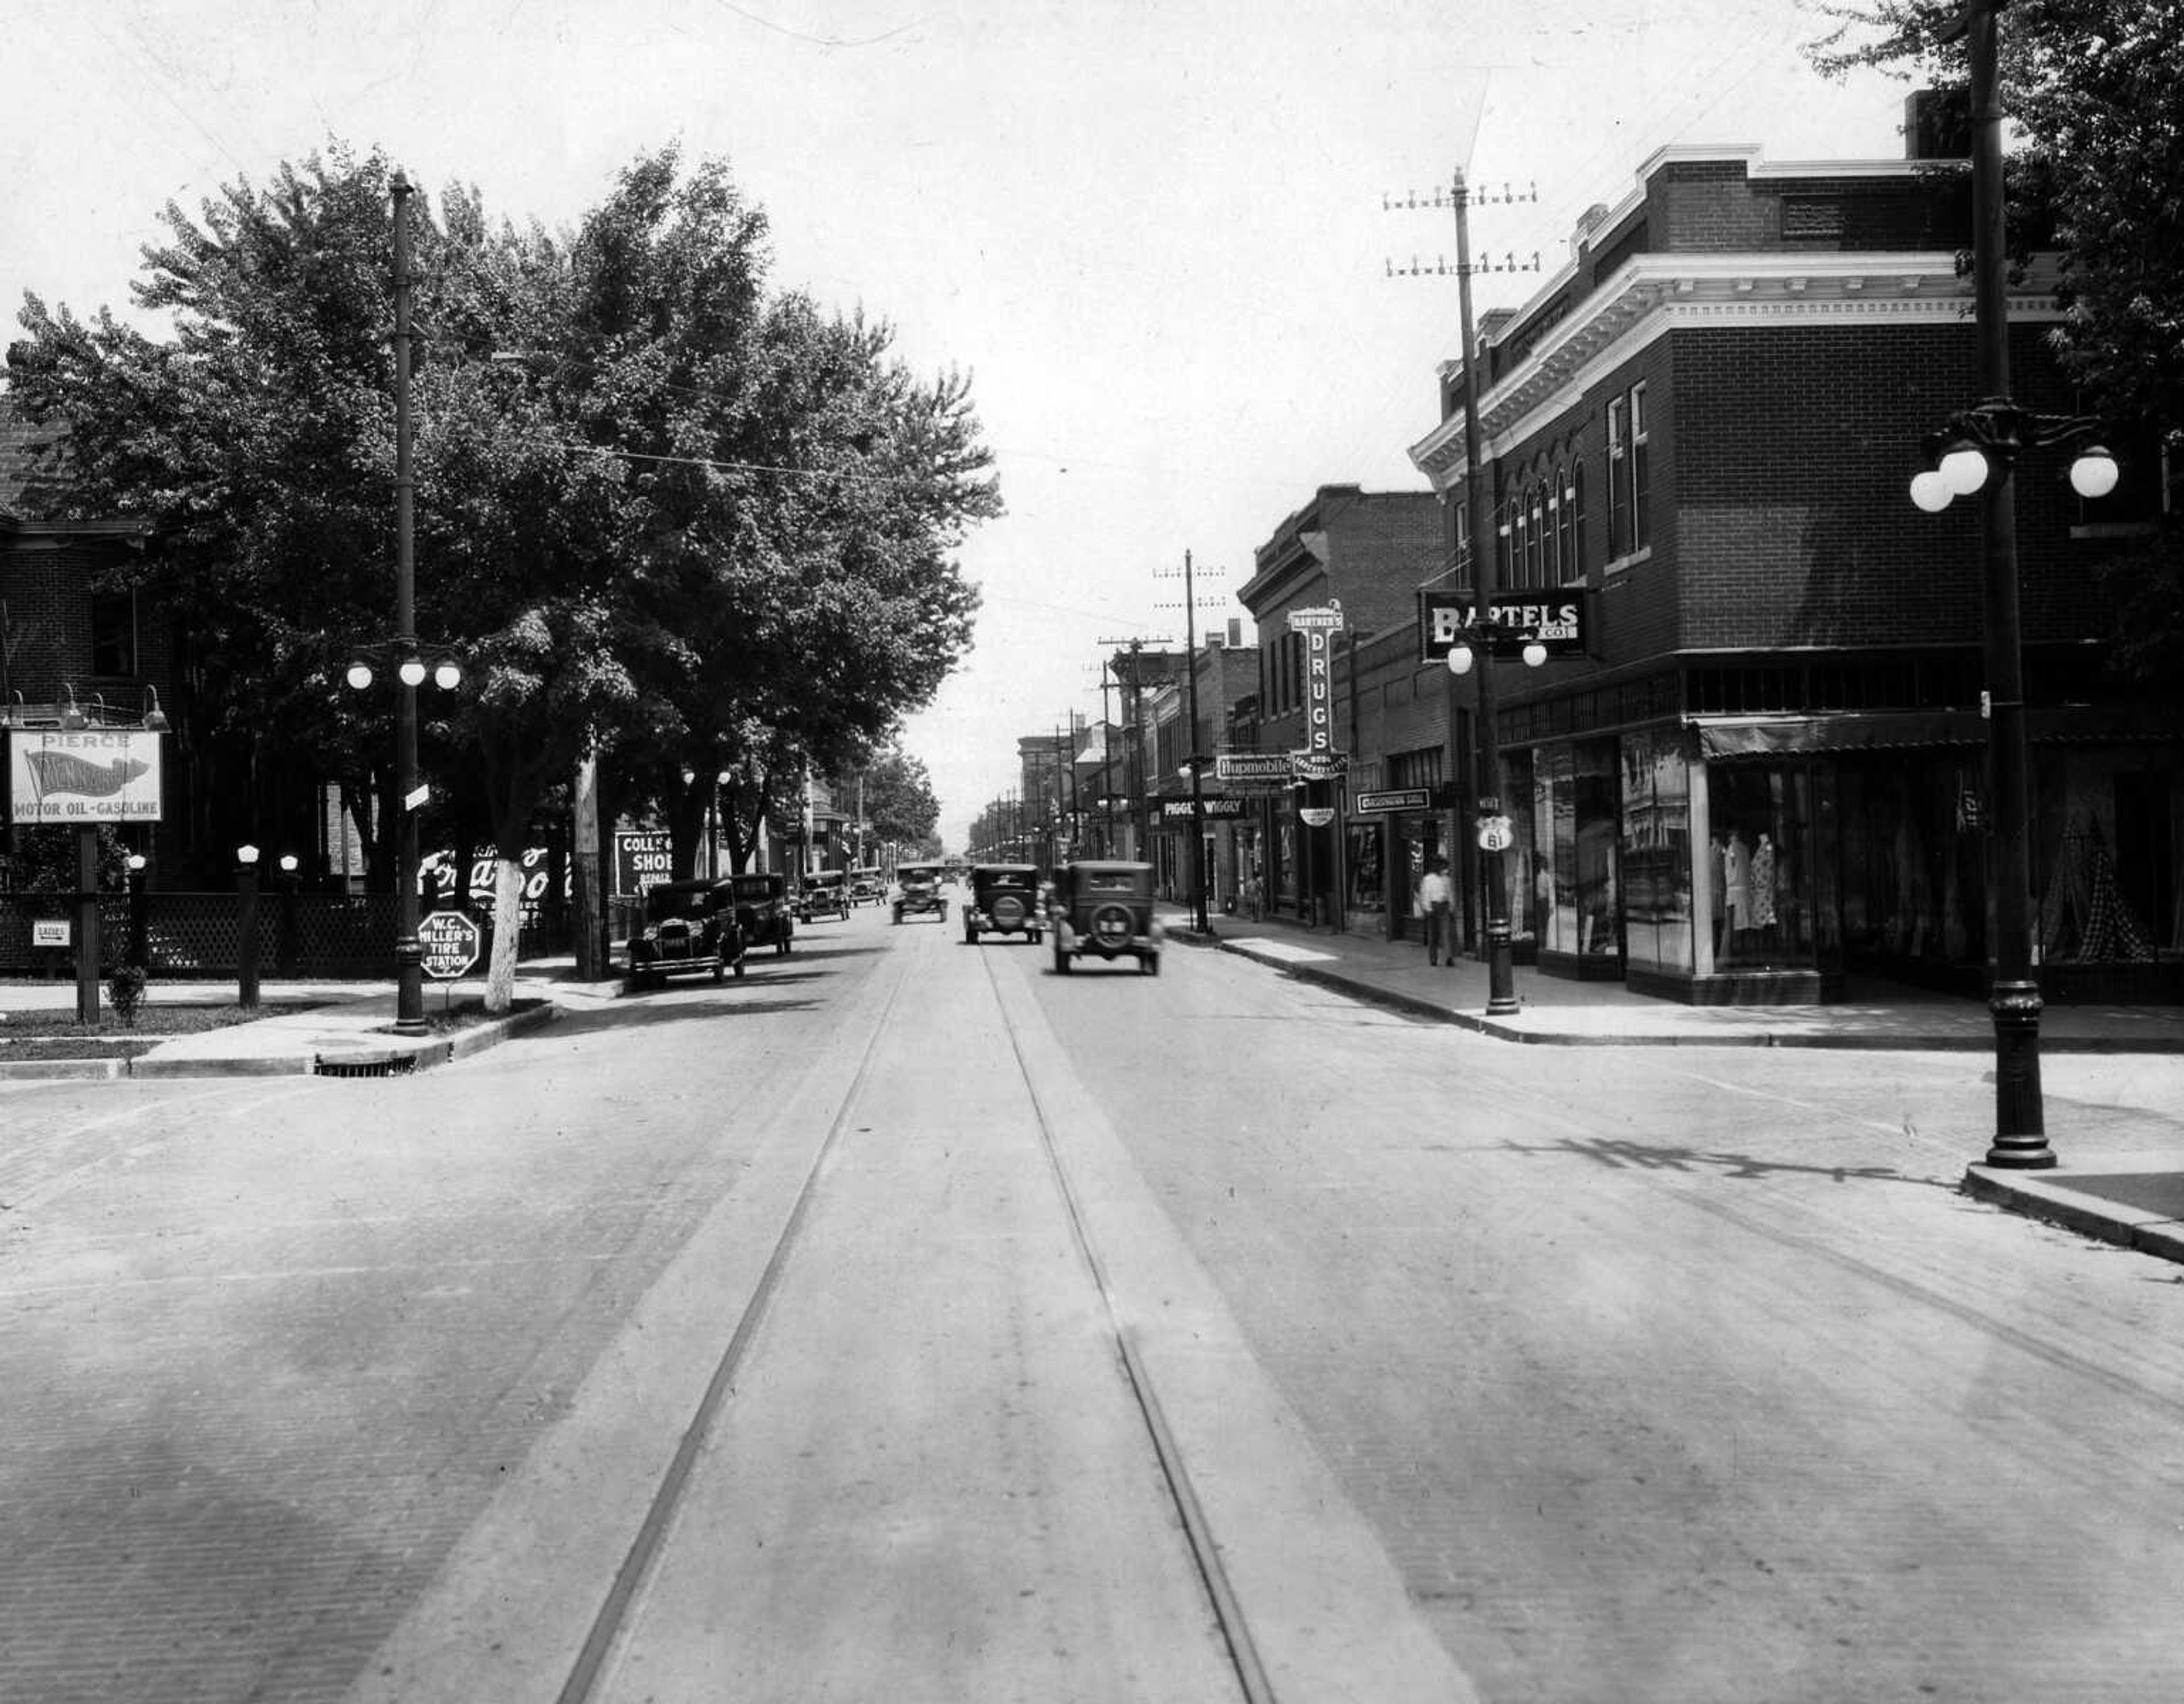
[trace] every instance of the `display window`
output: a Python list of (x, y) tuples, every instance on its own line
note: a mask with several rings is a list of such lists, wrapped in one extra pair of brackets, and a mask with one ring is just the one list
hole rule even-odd
[(1518, 835), (1523, 856), (1510, 859), (1513, 916), (1529, 918), (1542, 951), (1619, 960), (1624, 951), (1620, 898), (1620, 816), (1617, 749), (1612, 740), (1535, 748), (1532, 757), (1529, 835)]
[(1347, 825), (1346, 846), (1347, 877), (1349, 883), (1348, 906), (1354, 911), (1377, 913), (1384, 909), (1384, 874), (1383, 866), (1383, 833), (1376, 820)]
[(1623, 742), (1621, 872), (1626, 953), (1630, 964), (1688, 973), (1695, 967), (1689, 760), (1675, 732), (1661, 731), (1630, 735)]
[(1719, 972), (1742, 972), (1810, 967), (1814, 961), (1814, 907), (1810, 880), (1812, 777), (1807, 764), (1733, 763), (1709, 766), (1708, 847), (1712, 895), (1711, 940), (1713, 967)]
[(2035, 828), (2036, 939), (2044, 962), (2058, 964), (2143, 964), (2184, 956), (2184, 869), (2176, 855), (2184, 840), (2184, 777), (2173, 753), (2061, 747), (2041, 754), (2036, 786), (2039, 805)]

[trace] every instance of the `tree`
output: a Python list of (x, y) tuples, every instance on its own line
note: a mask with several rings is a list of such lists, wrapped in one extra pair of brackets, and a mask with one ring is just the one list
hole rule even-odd
[[(2009, 166), (2013, 221), (2019, 232), (2037, 232), (2059, 253), (2064, 320), (2053, 336), (2064, 367), (2083, 388), (2086, 406), (2146, 452), (2126, 464), (2148, 515), (2160, 517), (2153, 536), (2109, 570), (2119, 599), (2118, 656), (2126, 672), (2148, 682), (2173, 677), (2184, 660), (2184, 537), (2158, 489), (2164, 457), (2184, 444), (2184, 87), (2175, 74), (2176, 44), (2184, 38), (2184, 0), (2039, 0), (2008, 8), (1999, 31), (2002, 109), (2022, 136)], [(1958, 0), (1869, 0), (1820, 7), (1836, 28), (1808, 53), (1825, 75), (1868, 65), (1961, 89), (1969, 80), (1963, 42), (1943, 40), (1964, 10)]]
[(880, 839), (921, 848), (933, 837), (940, 809), (924, 762), (891, 747), (862, 771), (864, 814), (873, 834)]

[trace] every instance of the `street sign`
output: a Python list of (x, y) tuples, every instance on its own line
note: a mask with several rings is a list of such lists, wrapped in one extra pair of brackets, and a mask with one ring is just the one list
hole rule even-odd
[(1505, 816), (1479, 817), (1477, 823), (1477, 842), (1481, 849), (1491, 852), (1505, 851), (1513, 844), (1513, 832), (1510, 819)]
[(476, 922), (465, 913), (452, 910), (436, 910), (421, 918), (418, 927), (422, 954), (422, 966), (426, 975), (447, 981), (462, 977), (475, 965), (482, 946), (482, 933)]
[(1379, 791), (1361, 791), (1356, 797), (1352, 809), (1360, 813), (1424, 811), (1429, 807), (1429, 790), (1423, 788), (1406, 788)]

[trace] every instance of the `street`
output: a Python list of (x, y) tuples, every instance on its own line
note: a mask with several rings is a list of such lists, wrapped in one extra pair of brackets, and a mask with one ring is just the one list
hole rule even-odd
[[(1956, 1192), (1992, 1106), (1983, 1061), (1904, 1052), (1521, 1047), (1369, 1008), (1237, 957), (1171, 942), (1158, 978), (1090, 965), (1063, 978), (1028, 944), (964, 944), (953, 909), (944, 924), (857, 910), (733, 983), (671, 985), (412, 1078), (9, 1083), (0, 1089), (0, 1366), (11, 1543), (0, 1560), (0, 1696), (14, 1701), (755, 1698), (1607, 1701), (2144, 1700), (2183, 1687), (2184, 1287), (2174, 1267), (2008, 1216)], [(2149, 1147), (2184, 1141), (2180, 1061), (2048, 1060), (2050, 1133), (2128, 1124)]]

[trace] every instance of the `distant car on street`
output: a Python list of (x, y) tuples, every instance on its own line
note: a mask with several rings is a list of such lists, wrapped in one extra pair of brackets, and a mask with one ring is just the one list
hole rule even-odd
[(893, 922), (899, 924), (908, 916), (933, 916), (944, 922), (949, 900), (940, 890), (943, 866), (937, 864), (906, 864), (897, 866), (898, 891), (892, 907)]
[(1164, 929), (1155, 916), (1153, 866), (1148, 863), (1118, 860), (1083, 860), (1062, 866), (1056, 873), (1050, 914), (1054, 933), (1053, 962), (1056, 973), (1067, 975), (1074, 964), (1089, 955), (1109, 963), (1124, 957), (1134, 958), (1142, 973), (1158, 975)]
[(850, 903), (855, 907), (867, 904), (879, 905), (886, 902), (886, 883), (884, 873), (879, 866), (855, 866), (850, 872)]
[(716, 982), (729, 972), (740, 977), (745, 973), (746, 942), (736, 917), (732, 878), (705, 878), (656, 884), (646, 892), (643, 918), (625, 946), (626, 977), (633, 988), (655, 985), (674, 974), (709, 972)]
[(803, 877), (796, 906), (798, 920), (807, 924), (819, 918), (847, 918), (850, 910), (846, 871), (840, 870), (826, 870), (809, 872)]
[(972, 866), (969, 872), (970, 892), (964, 910), (966, 943), (976, 945), (988, 933), (1021, 934), (1035, 945), (1042, 939), (1045, 923), (1039, 873), (1034, 865), (995, 863)]
[(737, 922), (744, 933), (748, 951), (770, 946), (777, 957), (788, 955), (794, 932), (794, 911), (786, 891), (786, 877), (777, 872), (749, 871), (728, 876)]

